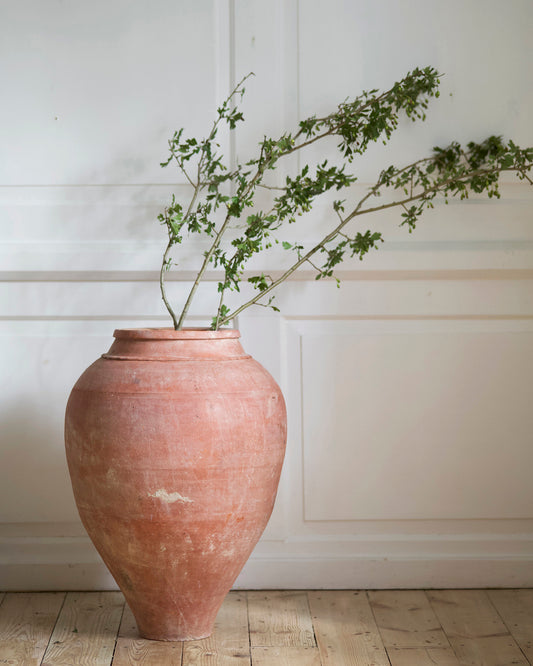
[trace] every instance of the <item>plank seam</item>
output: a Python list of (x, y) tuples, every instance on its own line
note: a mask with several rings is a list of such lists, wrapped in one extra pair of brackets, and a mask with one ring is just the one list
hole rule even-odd
[(51, 639), (53, 636), (60, 616), (63, 610), (67, 597), (67, 592), (64, 592), (62, 601), (61, 605), (59, 609), (47, 643), (45, 648), (42, 654), (42, 658), (41, 663), (43, 662), (46, 654), (50, 646)]
[(523, 650), (521, 645), (515, 638), (511, 628), (506, 621), (503, 615), (499, 612), (498, 608), (491, 598), (490, 594), (486, 594), (486, 597), (489, 603), (492, 607), (500, 619), (502, 623), (506, 628), (509, 635), (515, 643), (522, 654), (525, 660), (528, 664), (532, 664), (527, 657), (527, 656)]

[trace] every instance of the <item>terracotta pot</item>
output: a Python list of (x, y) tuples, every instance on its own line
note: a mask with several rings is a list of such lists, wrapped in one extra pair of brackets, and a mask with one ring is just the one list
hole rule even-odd
[(237, 330), (210, 331), (206, 330), (126, 329), (115, 331), (112, 348), (84, 372), (72, 390), (67, 406), (65, 432), (67, 458), (76, 502), (84, 526), (130, 605), (143, 637), (160, 640), (200, 639), (209, 635), (220, 606), (266, 526), (274, 504), (286, 442), (286, 410), (280, 389), (265, 369), (242, 350)]

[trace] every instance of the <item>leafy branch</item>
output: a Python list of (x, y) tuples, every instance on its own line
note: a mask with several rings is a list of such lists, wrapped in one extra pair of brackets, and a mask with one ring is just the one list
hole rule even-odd
[[(243, 118), (234, 101), (244, 94), (244, 78), (220, 107), (207, 140), (183, 139), (183, 130), (177, 131), (169, 142), (170, 156), (162, 166), (175, 162), (193, 188), (193, 193), (186, 211), (174, 199), (158, 219), (167, 227), (168, 239), (160, 274), (161, 295), (177, 329), (182, 327), (197, 289), (209, 266), (224, 269), (224, 278), (218, 282), (219, 304), (211, 325), (215, 329), (224, 326), (249, 306), (258, 305), (275, 309), (271, 292), (306, 262), (312, 266), (318, 279), (334, 276), (335, 267), (348, 256), (362, 258), (383, 241), (381, 234), (370, 230), (349, 234), (346, 226), (357, 217), (395, 207), (401, 210), (401, 224), (412, 232), (425, 209), (433, 207), (435, 196), (467, 198), (471, 191), (499, 198), (498, 180), (502, 172), (510, 170), (533, 185), (529, 173), (533, 165), (533, 148), (522, 149), (512, 142), (493, 136), (480, 143), (470, 142), (464, 149), (455, 141), (446, 148), (435, 148), (432, 155), (402, 167), (391, 166), (381, 172), (376, 182), (360, 200), (346, 213), (344, 200), (334, 200), (333, 207), (337, 222), (314, 247), (304, 252), (304, 245), (279, 240), (277, 233), (284, 225), (294, 223), (297, 217), (310, 211), (317, 197), (327, 192), (347, 190), (357, 179), (346, 170), (355, 157), (364, 153), (371, 142), (380, 140), (386, 144), (397, 127), (402, 113), (413, 121), (424, 120), (430, 98), (438, 96), (439, 75), (433, 68), (416, 69), (384, 92), (373, 90), (363, 93), (352, 101), (343, 101), (332, 114), (319, 118), (313, 116), (300, 122), (296, 132), (284, 134), (277, 139), (265, 137), (259, 145), (259, 156), (229, 171), (218, 154), (217, 134), (223, 120), (233, 129)], [(164, 283), (165, 275), (172, 263), (170, 258), (172, 247), (196, 232), (212, 239), (179, 317), (174, 312), (166, 296)], [(337, 148), (343, 159), (342, 166), (330, 165), (326, 160), (313, 170), (306, 164), (295, 176), (287, 176), (282, 187), (271, 187), (263, 182), (266, 173), (276, 168), (280, 159), (332, 135), (338, 138)], [(247, 281), (258, 293), (231, 312), (224, 301), (228, 291), (239, 291), (245, 269), (252, 256), (281, 242), (283, 248), (296, 254), (295, 261), (275, 280), (263, 274), (250, 276)], [(260, 187), (274, 192), (270, 210), (244, 213), (254, 206), (255, 194)], [(233, 222), (246, 215), (243, 231), (228, 243), (222, 243)], [(397, 193), (391, 202), (371, 206), (370, 199), (379, 197), (387, 188)], [(223, 207), (225, 212), (221, 222), (214, 223), (214, 212)], [(235, 193), (231, 197), (225, 189), (231, 182)], [(196, 164), (194, 178), (190, 175), (192, 159)]]

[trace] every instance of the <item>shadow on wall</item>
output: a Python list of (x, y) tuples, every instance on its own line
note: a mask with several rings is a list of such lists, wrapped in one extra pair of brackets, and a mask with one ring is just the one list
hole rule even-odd
[(82, 526), (74, 502), (63, 445), (63, 418), (40, 402), (19, 400), (4, 408), (0, 416), (0, 538), (2, 542), (0, 558), (0, 589), (7, 591), (27, 591), (98, 589), (118, 589)]
[(0, 433), (0, 501), (0, 522), (19, 523), (79, 521), (69, 480), (63, 442), (63, 417), (60, 411), (63, 405), (54, 404), (44, 396), (38, 403), (19, 392), (18, 401), (5, 404), (0, 415), (1, 428)]

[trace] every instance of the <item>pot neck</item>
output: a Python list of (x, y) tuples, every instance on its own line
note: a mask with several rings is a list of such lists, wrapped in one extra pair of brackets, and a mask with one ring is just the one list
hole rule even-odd
[(232, 360), (248, 358), (241, 345), (239, 331), (234, 329), (227, 329), (216, 331), (208, 329), (198, 329), (188, 328), (177, 331), (173, 329), (163, 328), (146, 328), (144, 329), (116, 329), (113, 334), (115, 339), (107, 353), (103, 354), (102, 358), (114, 360), (177, 361), (226, 360)]

